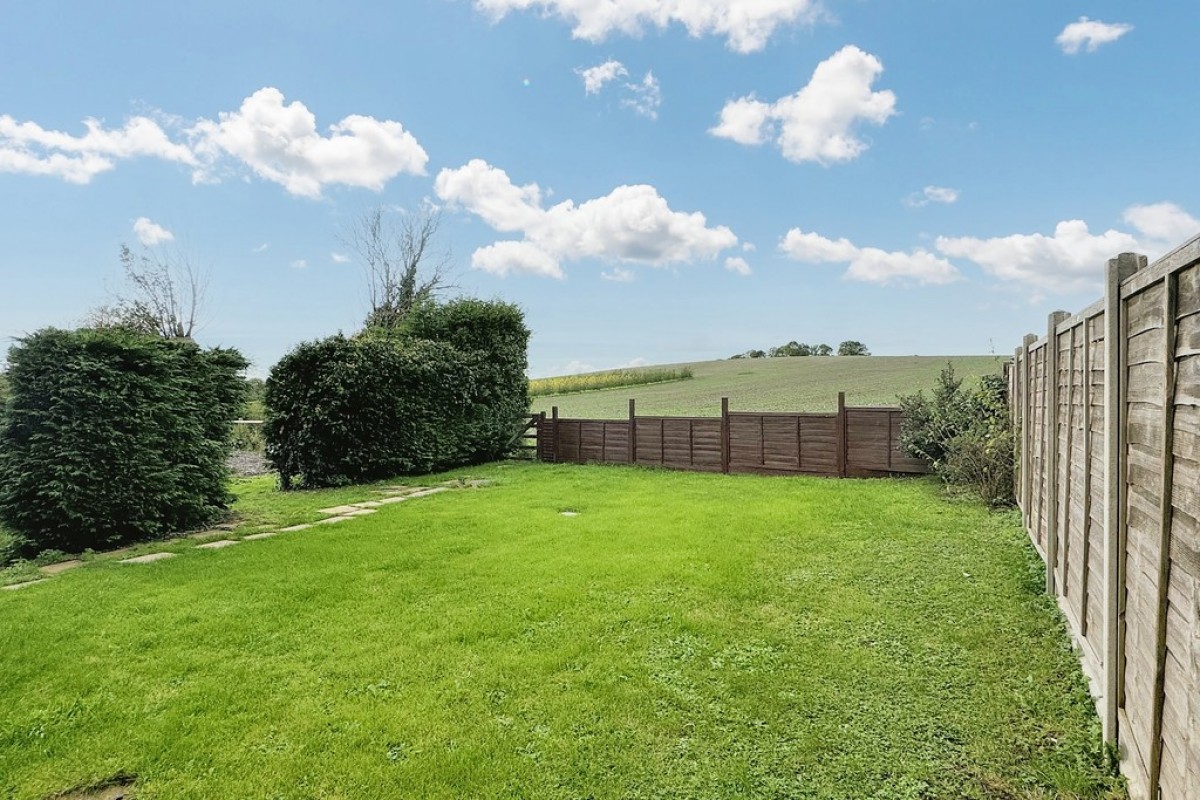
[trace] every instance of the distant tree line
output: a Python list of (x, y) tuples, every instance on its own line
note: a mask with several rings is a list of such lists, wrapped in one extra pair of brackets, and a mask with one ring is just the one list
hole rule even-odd
[(766, 351), (754, 349), (732, 356), (731, 359), (755, 358), (768, 358), (810, 356), (866, 356), (870, 355), (868, 348), (861, 342), (853, 340), (848, 340), (840, 343), (836, 350), (827, 344), (807, 344), (791, 341), (781, 346), (773, 347)]

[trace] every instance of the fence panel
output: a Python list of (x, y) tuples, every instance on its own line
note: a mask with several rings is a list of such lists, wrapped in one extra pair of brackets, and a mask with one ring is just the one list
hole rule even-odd
[(1017, 495), (1028, 534), (1047, 564), (1047, 587), (1056, 594), (1077, 644), (1103, 719), (1106, 740), (1117, 744), (1134, 799), (1197, 800), (1200, 796), (1200, 241), (1198, 237), (1147, 268), (1143, 257), (1127, 253), (1110, 262), (1106, 299), (1071, 318), (1056, 311), (1045, 338), (1028, 337), (1014, 359), (1012, 409), (1019, 423)]
[(721, 417), (675, 417), (637, 416), (631, 400), (629, 421), (560, 419), (556, 409), (538, 421), (538, 452), (540, 460), (581, 463), (631, 463), (697, 471), (861, 477), (897, 474), (921, 474), (929, 471), (928, 463), (905, 455), (899, 442), (903, 415), (897, 408), (846, 408), (840, 395), (838, 413), (730, 412), (724, 400)]

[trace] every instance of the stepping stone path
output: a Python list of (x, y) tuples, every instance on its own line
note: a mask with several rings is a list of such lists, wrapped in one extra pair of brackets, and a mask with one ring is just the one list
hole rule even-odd
[[(376, 513), (379, 507), (429, 496), (455, 489), (474, 489), (491, 485), (492, 481), (484, 479), (450, 480), (436, 487), (389, 486), (375, 491), (386, 496), (378, 499), (320, 509), (317, 513), (326, 514), (326, 518), (313, 523), (305, 523), (248, 535), (238, 539), (220, 539), (196, 545), (194, 549), (220, 549), (235, 545), (242, 541), (255, 541), (273, 537), (286, 532), (296, 532), (312, 528), (316, 525), (333, 524)], [(42, 567), (41, 571), (46, 577), (0, 587), (5, 590), (14, 590), (45, 582), (51, 577), (84, 564), (83, 560), (74, 559)], [(123, 564), (147, 564), (175, 557), (179, 553), (171, 552), (157, 552), (118, 560)], [(226, 535), (237, 528), (235, 523), (225, 523), (208, 530), (187, 534), (187, 538), (198, 539)], [(117, 556), (130, 552), (134, 548), (123, 548), (108, 555)], [(573, 511), (563, 513), (574, 516)]]
[(118, 563), (131, 564), (141, 564), (150, 563), (175, 557), (178, 554), (171, 552), (159, 552), (122, 560)]
[(238, 544), (238, 540), (233, 540), (225, 539), (198, 545), (197, 544), (196, 549), (220, 549)]
[(41, 583), (46, 582), (47, 578), (42, 578), (20, 583), (7, 585), (0, 588), (4, 590), (16, 590)]

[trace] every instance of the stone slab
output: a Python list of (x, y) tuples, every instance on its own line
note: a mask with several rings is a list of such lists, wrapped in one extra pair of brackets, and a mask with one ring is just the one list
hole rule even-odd
[(4, 590), (17, 590), (41, 583), (46, 582), (47, 578), (42, 578), (20, 583), (7, 585), (0, 588)]
[(428, 496), (439, 493), (449, 491), (448, 487), (435, 487), (433, 488), (424, 489), (407, 495), (407, 499), (413, 499)]
[(379, 501), (380, 505), (387, 505), (406, 501), (410, 498), (406, 494), (401, 496), (395, 496), (386, 498)]
[(373, 508), (359, 508), (357, 509), (346, 513), (345, 516), (362, 516), (377, 513), (377, 510)]
[(341, 505), (322, 509), (318, 509), (317, 513), (329, 515), (344, 515), (357, 509), (356, 507), (351, 505)]
[(353, 517), (346, 515), (340, 515), (327, 518), (319, 521), (314, 524), (331, 524), (338, 523), (352, 519)]
[(207, 543), (196, 546), (196, 549), (220, 549), (238, 544), (238, 540), (230, 540), (226, 539)]
[(133, 564), (139, 564), (150, 563), (175, 557), (178, 554), (170, 552), (158, 552), (122, 560), (118, 563)]
[(563, 511), (559, 514), (565, 517), (574, 517), (579, 516), (579, 512), (571, 511)]
[(311, 524), (297, 524), (289, 527), (281, 528), (279, 532), (291, 532), (305, 530), (314, 526)]
[(40, 570), (43, 574), (50, 576), (59, 574), (66, 571), (82, 566), (84, 562), (78, 559), (73, 559), (41, 567)]
[(373, 500), (352, 504), (358, 508), (375, 508), (385, 504), (385, 501), (381, 500)]
[(282, 531), (269, 531), (260, 533), (248, 535), (242, 538), (245, 540), (255, 541), (276, 536)]

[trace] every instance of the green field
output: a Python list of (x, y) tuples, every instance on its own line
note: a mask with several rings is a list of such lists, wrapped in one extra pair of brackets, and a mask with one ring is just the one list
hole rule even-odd
[(931, 388), (940, 370), (952, 361), (958, 374), (969, 378), (1001, 372), (1005, 359), (995, 356), (915, 356), (907, 357), (805, 357), (725, 360), (663, 366), (692, 368), (694, 378), (671, 383), (533, 398), (532, 412), (548, 412), (556, 405), (561, 416), (591, 418), (626, 418), (629, 398), (636, 398), (638, 414), (651, 415), (719, 416), (722, 397), (729, 397), (732, 410), (761, 411), (835, 411), (837, 392), (845, 391), (850, 405), (895, 405), (897, 396)]
[[(381, 507), (372, 515), (217, 550), (195, 550), (194, 539), (141, 547), (180, 552), (167, 562), (125, 566), (108, 557), (34, 586), (0, 593), (0, 797), (37, 800), (122, 775), (136, 776), (136, 798), (689, 798), (1109, 798), (1123, 796), (1100, 751), (1098, 724), (1059, 612), (1041, 589), (1040, 564), (1014, 516), (945, 500), (936, 481), (783, 479), (560, 465), (500, 464), (470, 471), (495, 483)], [(314, 509), (372, 497), (372, 487), (280, 494), (260, 479), (236, 484), (242, 533), (320, 517)]]

